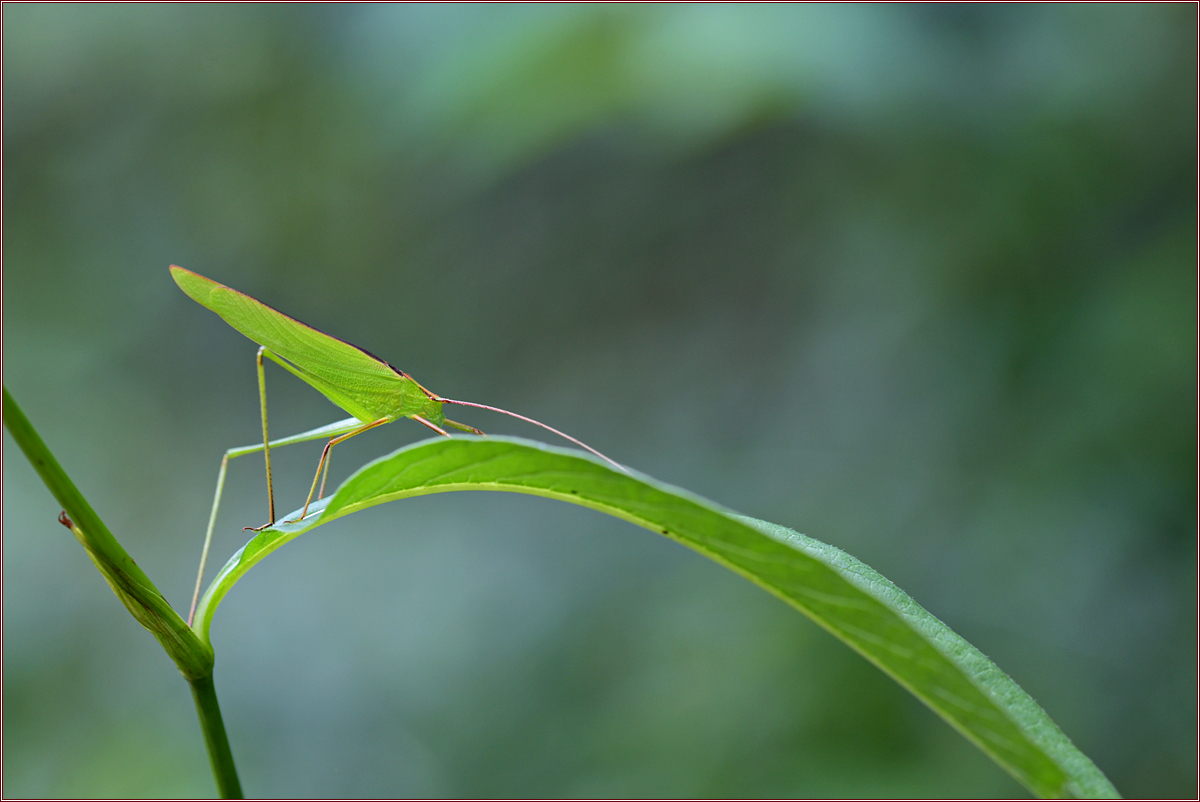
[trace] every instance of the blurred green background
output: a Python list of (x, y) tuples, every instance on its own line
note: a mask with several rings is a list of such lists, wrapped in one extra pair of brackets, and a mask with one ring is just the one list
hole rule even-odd
[[(4, 381), (89, 499), (178, 610), (185, 610), (222, 450), (260, 439), (252, 345), (177, 290), (166, 270), (172, 261), (228, 284), (395, 363), (434, 391), (530, 414), (651, 475), (843, 548), (873, 566), (999, 663), (1129, 797), (1196, 794), (1196, 6), (1180, 6), (4, 6)], [(679, 545), (589, 511), (524, 496), (460, 493), (388, 504), (325, 528), (271, 556), (229, 594), (213, 623), (217, 685), (245, 791), (268, 796), (1010, 796), (1024, 791), (905, 691), (779, 600)], [(156, 642), (129, 617), (56, 517), (58, 507), (4, 436), (4, 796), (210, 796), (214, 789), (187, 687)], [(261, 462), (233, 462), (209, 578), (266, 515)], [(273, 433), (285, 434), (344, 417), (317, 392), (268, 367)], [(338, 447), (334, 477), (428, 433), (404, 421)], [(281, 508), (300, 506), (320, 444), (281, 451), (275, 460)], [(490, 432), (538, 437), (540, 431), (486, 412), (456, 415)]]

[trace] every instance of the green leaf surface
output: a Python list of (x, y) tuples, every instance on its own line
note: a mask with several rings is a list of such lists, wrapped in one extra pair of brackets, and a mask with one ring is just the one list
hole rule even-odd
[(538, 495), (586, 506), (623, 519), (680, 542), (748, 578), (804, 613), (900, 683), (1037, 795), (1044, 797), (1118, 797), (1115, 789), (1093, 763), (1074, 746), (1033, 699), (982, 654), (881, 575), (844, 552), (786, 528), (733, 513), (699, 497), (641, 475), (624, 473), (586, 455), (519, 439), (460, 437), (419, 442), (368, 464), (354, 474), (323, 505), (314, 505), (302, 523), (281, 523), (257, 534), (226, 564), (210, 586), (197, 610), (196, 628), (206, 644), (213, 611), (234, 583), (262, 558), (294, 538), (318, 526), (370, 506), (407, 497), (460, 490), (494, 490)]

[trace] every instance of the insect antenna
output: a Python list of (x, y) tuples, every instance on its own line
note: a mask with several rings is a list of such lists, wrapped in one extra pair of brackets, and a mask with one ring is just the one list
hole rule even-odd
[(443, 403), (479, 408), (499, 413), (533, 424), (551, 432), (581, 447), (609, 463), (627, 474), (628, 470), (610, 458), (579, 440), (544, 423), (516, 413), (496, 407), (478, 403), (455, 400), (437, 397), (436, 400)]

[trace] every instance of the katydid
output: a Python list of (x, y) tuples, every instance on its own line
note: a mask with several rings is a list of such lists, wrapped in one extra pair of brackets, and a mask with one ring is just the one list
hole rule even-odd
[[(572, 442), (624, 471), (623, 467), (586, 444), (543, 423), (497, 407), (445, 398), (426, 389), (404, 372), (363, 349), (326, 334), (280, 312), (250, 296), (173, 264), (169, 269), (175, 281), (188, 296), (219, 315), (229, 325), (260, 345), (256, 359), (264, 442), (253, 446), (229, 449), (222, 460), (188, 623), (194, 615), (229, 459), (263, 450), (266, 468), (269, 520), (264, 526), (247, 528), (257, 532), (276, 523), (270, 455), (271, 447), (328, 438), (299, 519), (304, 519), (315, 494), (323, 498), (332, 446), (366, 431), (407, 416), (443, 436), (450, 436), (443, 426), (482, 435), (479, 429), (444, 418), (443, 404), (474, 407), (498, 412), (537, 425)], [(273, 442), (269, 441), (264, 366), (265, 356), (320, 392), (353, 417)]]

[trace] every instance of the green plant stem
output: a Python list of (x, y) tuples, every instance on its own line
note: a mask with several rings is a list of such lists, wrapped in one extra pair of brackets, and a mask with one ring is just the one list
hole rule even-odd
[(189, 681), (220, 798), (227, 799), (242, 799), (242, 791), (221, 715), (212, 677), (210, 673), (207, 677)]
[(212, 682), (213, 652), (171, 607), (149, 578), (123, 548), (68, 476), (5, 387), (3, 391), (3, 420), (6, 427), (64, 511), (59, 521), (69, 527), (119, 599), (136, 619), (154, 635), (191, 685), (219, 791), (226, 797), (240, 797), (240, 788)]
[(154, 587), (151, 581), (117, 541), (59, 464), (5, 386), (3, 390), (3, 420), (6, 427), (35, 469), (44, 483), (69, 517), (89, 535), (89, 542), (93, 547), (111, 557), (131, 579), (144, 586)]

